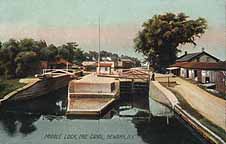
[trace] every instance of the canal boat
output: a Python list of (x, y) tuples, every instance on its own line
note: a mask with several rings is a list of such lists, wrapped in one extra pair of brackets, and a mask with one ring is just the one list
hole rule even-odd
[(69, 83), (68, 94), (68, 103), (66, 115), (78, 115), (97, 116), (103, 114), (109, 106), (110, 107), (119, 97), (119, 81), (113, 78), (99, 77), (94, 73), (93, 73), (83, 77), (82, 79), (78, 80), (73, 80)]
[(1, 101), (3, 103), (9, 101), (17, 101), (30, 99), (45, 95), (51, 92), (68, 86), (70, 80), (71, 80), (80, 76), (78, 75), (81, 75), (81, 71), (73, 73), (62, 69), (58, 69), (52, 70), (54, 69), (46, 71), (44, 73), (40, 75), (36, 75), (36, 78), (33, 78), (33, 80), (28, 82), (25, 86), (14, 91), (5, 96)]

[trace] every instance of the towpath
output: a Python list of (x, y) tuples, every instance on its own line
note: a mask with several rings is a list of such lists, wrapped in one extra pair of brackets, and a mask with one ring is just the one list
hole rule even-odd
[(213, 95), (207, 92), (200, 88), (196, 85), (189, 82), (178, 77), (175, 78), (177, 84), (173, 89), (181, 95), (190, 105), (202, 115), (212, 122), (225, 130), (226, 130), (226, 100), (224, 100)]

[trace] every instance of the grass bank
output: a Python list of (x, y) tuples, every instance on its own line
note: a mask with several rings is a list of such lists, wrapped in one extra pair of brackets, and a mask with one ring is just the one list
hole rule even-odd
[(26, 85), (25, 83), (21, 83), (20, 84), (19, 79), (11, 79), (9, 80), (0, 80), (0, 98), (1, 100), (4, 96), (13, 91), (24, 86), (25, 85)]

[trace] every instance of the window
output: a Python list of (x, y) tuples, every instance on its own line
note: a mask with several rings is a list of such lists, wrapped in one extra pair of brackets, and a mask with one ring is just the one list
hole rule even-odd
[(105, 71), (108, 71), (108, 67), (105, 67)]

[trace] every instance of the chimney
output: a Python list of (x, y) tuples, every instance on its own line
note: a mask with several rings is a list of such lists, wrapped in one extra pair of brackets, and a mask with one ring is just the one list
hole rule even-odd
[(187, 55), (187, 51), (185, 51), (184, 55)]

